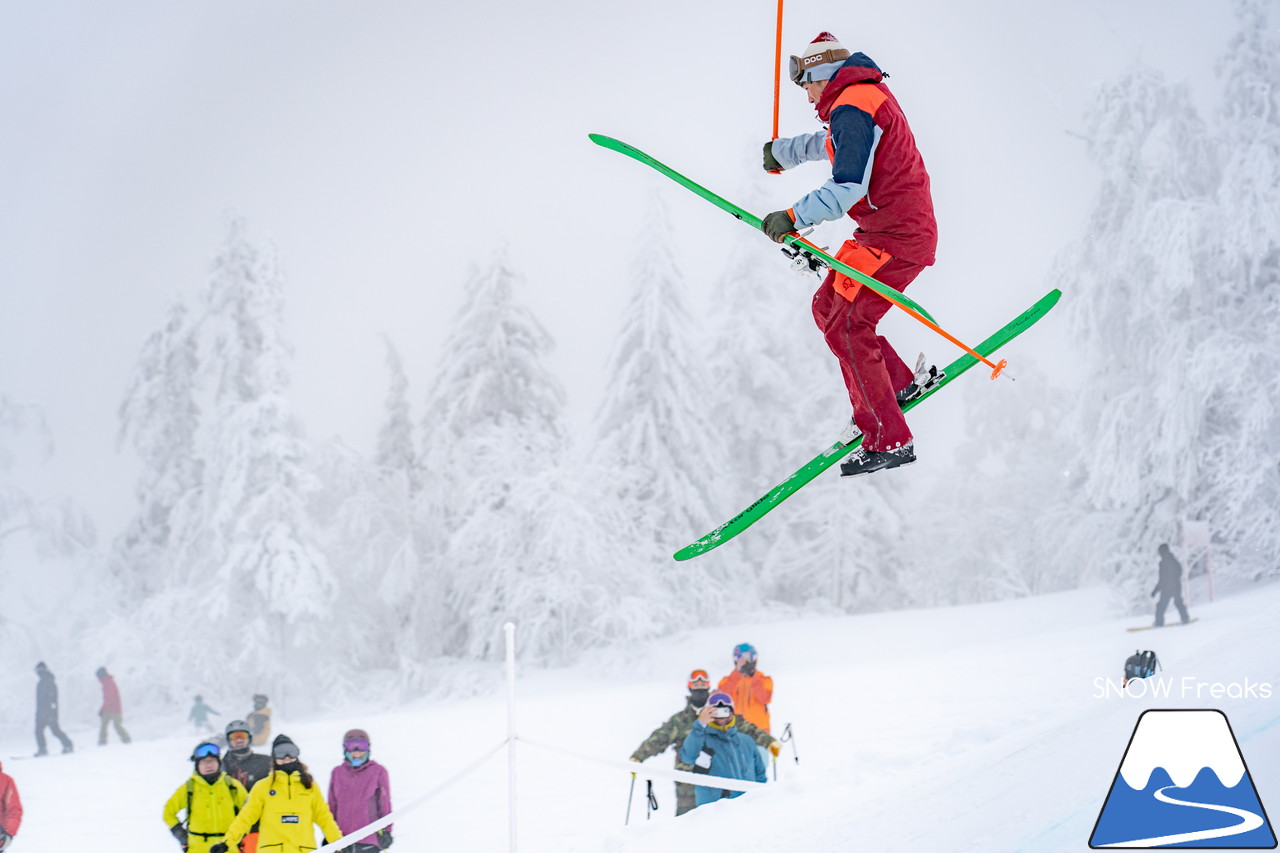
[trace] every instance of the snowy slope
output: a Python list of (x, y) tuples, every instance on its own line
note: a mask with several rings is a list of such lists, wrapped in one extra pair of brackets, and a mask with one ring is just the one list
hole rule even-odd
[[(1142, 620), (1107, 616), (1107, 593), (1098, 589), (996, 604), (825, 619), (819, 618), (693, 632), (646, 647), (593, 655), (590, 662), (570, 669), (523, 673), (519, 683), (518, 731), (528, 740), (622, 762), (652, 728), (680, 707), (687, 670), (701, 666), (723, 675), (732, 644), (748, 640), (761, 649), (761, 668), (775, 677), (774, 729), (793, 722), (801, 763), (796, 766), (788, 748), (777, 767), (780, 784), (673, 820), (670, 782), (655, 782), (661, 809), (649, 822), (639, 784), (629, 827), (624, 827), (628, 774), (527, 745), (518, 747), (520, 850), (667, 852), (709, 845), (742, 853), (788, 850), (1003, 851), (1083, 850), (1140, 711), (1152, 707), (1216, 707), (1226, 711), (1264, 804), (1280, 812), (1280, 689), (1269, 698), (1212, 699), (1211, 683), (1280, 683), (1280, 586), (1210, 604), (1193, 604), (1196, 625), (1134, 635), (1123, 629)], [(15, 852), (92, 850), (85, 840), (100, 839), (99, 850), (173, 851), (159, 816), (163, 802), (188, 772), (193, 736), (148, 737), (144, 721), (134, 721), (135, 744), (94, 748), (90, 731), (72, 731), (81, 752), (37, 761), (7, 758), (30, 753), (29, 743), (5, 743), (0, 756), (20, 787), (28, 813)], [(405, 805), (480, 757), (504, 738), (506, 721), (499, 670), (493, 669), (493, 696), (384, 709), (371, 704), (323, 719), (279, 722), (323, 781), (338, 758), (341, 732), (355, 724), (370, 730), (376, 757), (390, 768), (397, 803)], [(506, 756), (496, 755), (397, 824), (397, 850), (506, 850)], [(1116, 678), (1136, 643), (1159, 652), (1171, 684), (1191, 684), (1190, 695), (1167, 698), (1096, 697), (1095, 678)], [(651, 760), (669, 768), (667, 755)]]

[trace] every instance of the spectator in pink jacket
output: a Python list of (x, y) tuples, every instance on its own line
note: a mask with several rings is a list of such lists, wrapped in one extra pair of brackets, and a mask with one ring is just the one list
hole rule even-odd
[[(328, 796), (328, 805), (344, 835), (349, 834), (391, 813), (392, 809), (388, 774), (386, 768), (370, 758), (370, 741), (367, 733), (360, 729), (352, 729), (345, 734), (343, 740), (344, 761), (332, 770)], [(388, 825), (364, 837), (347, 849), (355, 853), (375, 853), (392, 846), (392, 826)]]
[(119, 690), (113, 678), (104, 667), (97, 668), (96, 674), (101, 684), (103, 693), (103, 702), (100, 712), (100, 718), (99, 745), (107, 745), (108, 725), (113, 723), (118, 736), (123, 743), (130, 743), (131, 738), (123, 726), (122, 717), (122, 705)]

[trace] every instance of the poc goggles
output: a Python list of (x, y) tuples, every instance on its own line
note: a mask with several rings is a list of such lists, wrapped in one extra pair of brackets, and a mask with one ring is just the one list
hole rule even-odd
[(852, 56), (847, 49), (829, 49), (817, 54), (805, 57), (790, 56), (789, 63), (789, 78), (798, 85), (805, 82), (804, 75), (806, 71), (820, 65), (837, 62), (842, 62)]

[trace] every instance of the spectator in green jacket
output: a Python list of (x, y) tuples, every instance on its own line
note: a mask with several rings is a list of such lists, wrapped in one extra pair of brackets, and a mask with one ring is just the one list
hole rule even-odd
[[(691, 731), (710, 694), (710, 681), (706, 670), (698, 669), (692, 672), (687, 683), (688, 691), (685, 707), (652, 732), (631, 755), (631, 761), (641, 762), (673, 747), (676, 753), (675, 769), (690, 772), (695, 768), (680, 761), (679, 752), (684, 741)], [(736, 728), (776, 756), (780, 748), (777, 740), (739, 715), (736, 719)], [(676, 816), (682, 815), (696, 807), (695, 785), (676, 781)]]

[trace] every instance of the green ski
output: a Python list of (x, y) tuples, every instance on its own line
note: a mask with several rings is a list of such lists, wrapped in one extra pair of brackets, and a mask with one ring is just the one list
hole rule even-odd
[[(674, 558), (679, 561), (687, 560), (712, 550), (741, 533), (817, 476), (852, 452), (862, 442), (860, 437), (846, 446), (836, 442), (732, 519), (696, 541), (676, 552)], [(1061, 292), (1055, 288), (1015, 319), (980, 344), (975, 349), (984, 356), (989, 356), (1002, 346), (1015, 338), (1042, 318), (1059, 300)], [(979, 362), (966, 352), (944, 369), (945, 377), (927, 393), (905, 405), (903, 411), (908, 411), (929, 398)]]
[[(649, 166), (756, 229), (762, 231), (762, 219), (691, 180), (631, 145), (601, 134), (589, 134), (589, 138), (596, 144), (623, 154)], [(863, 284), (903, 308), (917, 312), (932, 323), (934, 318), (921, 306), (906, 296), (840, 261), (797, 235), (788, 235), (783, 242), (817, 259), (829, 267)]]

